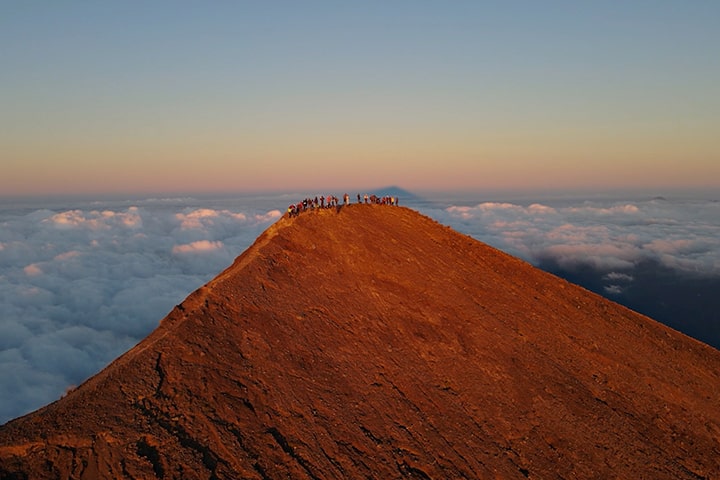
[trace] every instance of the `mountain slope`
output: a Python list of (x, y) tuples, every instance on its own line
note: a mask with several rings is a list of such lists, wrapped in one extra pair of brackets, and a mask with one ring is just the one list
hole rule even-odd
[(0, 427), (0, 478), (655, 478), (717, 478), (720, 474), (720, 410), (715, 391), (720, 390), (720, 352), (400, 206), (352, 205), (338, 209), (309, 212), (276, 222), (226, 270), (175, 308), (146, 339), (60, 401)]

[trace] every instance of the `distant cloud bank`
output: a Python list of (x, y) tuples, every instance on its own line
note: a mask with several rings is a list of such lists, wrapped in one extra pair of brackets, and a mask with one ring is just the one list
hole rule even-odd
[[(586, 266), (609, 273), (629, 271), (643, 261), (655, 261), (669, 268), (693, 275), (720, 276), (720, 201), (672, 201), (655, 199), (606, 205), (586, 202), (580, 205), (553, 206), (536, 203), (526, 206), (509, 203), (481, 203), (474, 206), (450, 206), (438, 214), (443, 221), (490, 244), (537, 264), (550, 259), (564, 268), (570, 269)], [(626, 275), (625, 281), (633, 280)]]

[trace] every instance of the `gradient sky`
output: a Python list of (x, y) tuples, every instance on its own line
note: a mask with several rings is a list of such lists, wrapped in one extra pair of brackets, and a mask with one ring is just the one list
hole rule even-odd
[(396, 184), (409, 189), (720, 187), (720, 2), (712, 0), (644, 1), (393, 1), (371, 2), (309, 1), (147, 2), (23, 1), (0, 3), (0, 195), (287, 190)]

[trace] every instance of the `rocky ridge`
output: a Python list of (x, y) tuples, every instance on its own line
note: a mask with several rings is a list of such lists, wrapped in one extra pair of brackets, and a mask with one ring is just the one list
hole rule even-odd
[(0, 479), (41, 478), (231, 478), (236, 479), (323, 478), (630, 478), (681, 479), (720, 478), (720, 352), (634, 312), (540, 270), (406, 208), (375, 205), (354, 205), (308, 212), (276, 222), (224, 272), (178, 305), (146, 339), (59, 401), (0, 427)]

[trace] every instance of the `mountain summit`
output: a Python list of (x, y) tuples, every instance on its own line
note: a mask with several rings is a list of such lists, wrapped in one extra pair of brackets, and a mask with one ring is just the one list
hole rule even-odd
[(406, 478), (434, 479), (615, 478), (691, 479), (720, 478), (720, 352), (634, 312), (540, 270), (406, 208), (377, 205), (353, 205), (282, 218), (263, 233), (229, 268), (177, 306), (146, 339), (60, 400), (0, 427), (0, 478), (124, 478), (245, 479)]

